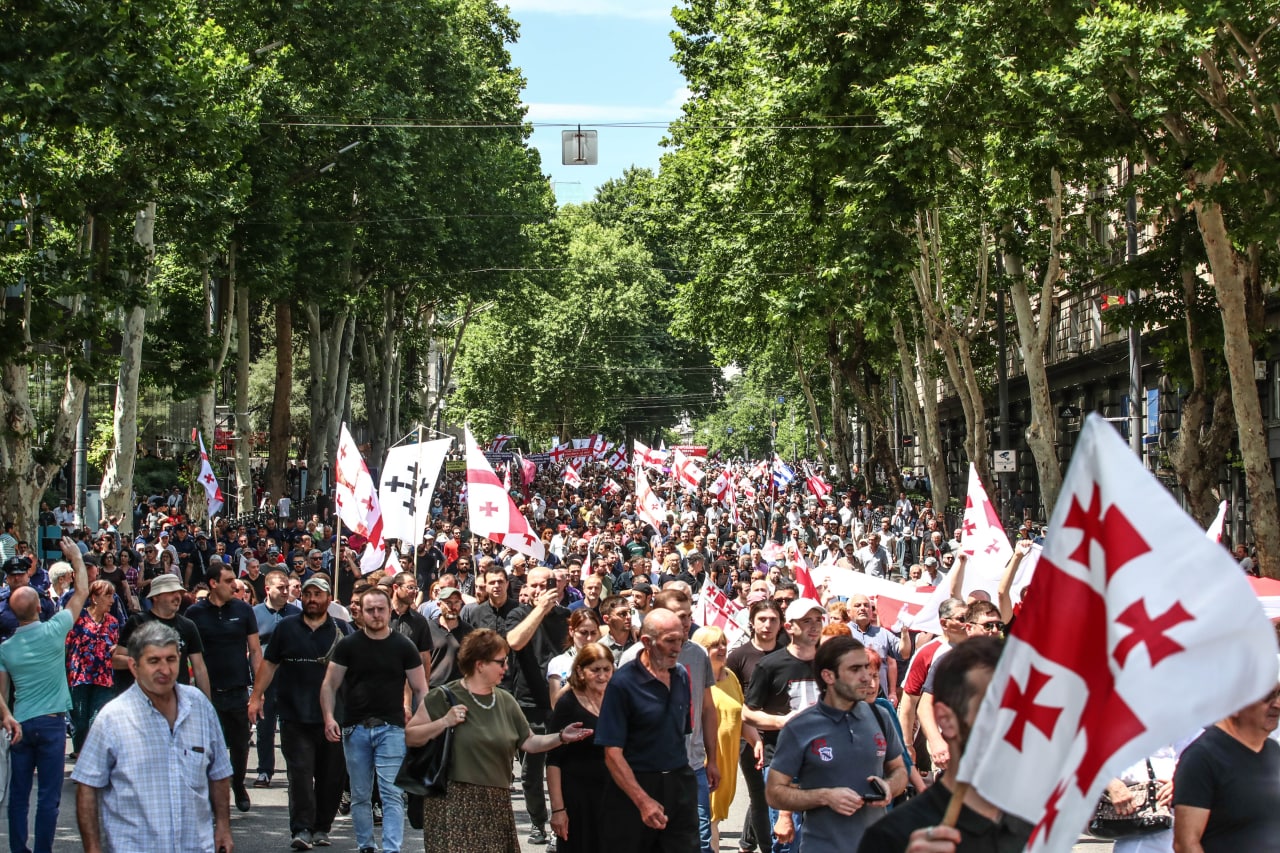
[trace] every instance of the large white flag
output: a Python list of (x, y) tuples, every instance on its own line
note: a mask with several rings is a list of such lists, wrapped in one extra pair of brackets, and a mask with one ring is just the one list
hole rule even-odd
[(672, 453), (672, 473), (675, 480), (682, 488), (688, 491), (696, 491), (705, 474), (699, 467), (692, 457), (687, 456), (676, 448)]
[(205, 491), (207, 499), (208, 515), (210, 519), (224, 506), (224, 497), (213, 471), (201, 434), (197, 431), (196, 433), (200, 451), (201, 465), (199, 480)]
[(955, 591), (965, 596), (976, 590), (984, 590), (994, 599), (997, 588), (1013, 552), (1011, 545), (995, 509), (971, 461), (965, 508), (962, 524), (961, 552), (967, 556), (963, 590)]
[(385, 561), (385, 544), (383, 540), (383, 523), (380, 505), (371, 475), (345, 423), (343, 422), (336, 454), (334, 495), (338, 515), (349, 530), (367, 539), (369, 544), (361, 559), (361, 571), (366, 575), (383, 568)]
[(415, 548), (422, 539), (425, 528), (429, 522), (432, 496), (447, 453), (452, 443), (452, 437), (391, 448), (380, 476), (379, 498), (382, 512), (384, 538), (400, 540)]
[(541, 563), (545, 558), (545, 549), (541, 540), (532, 530), (526, 518), (522, 515), (467, 429), (465, 429), (468, 524), (473, 533), (532, 557)]
[(1032, 853), (1066, 853), (1092, 814), (1103, 786), (1122, 769), (1168, 743), (1259, 700), (1277, 685), (1276, 637), (1244, 575), (1223, 548), (1210, 541), (1143, 466), (1107, 422), (1091, 414), (1077, 444), (1023, 608), (990, 683), (958, 769), (959, 777), (997, 806), (1036, 825), (1027, 848)]

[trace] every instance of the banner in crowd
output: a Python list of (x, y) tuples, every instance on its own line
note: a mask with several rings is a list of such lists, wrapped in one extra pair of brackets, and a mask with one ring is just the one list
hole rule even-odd
[(381, 508), (371, 475), (345, 423), (343, 422), (335, 457), (334, 474), (334, 497), (337, 514), (347, 529), (368, 540), (368, 546), (361, 556), (361, 572), (366, 575), (382, 569), (385, 563), (385, 549)]
[(545, 559), (545, 548), (540, 538), (532, 532), (527, 519), (519, 511), (509, 493), (504, 488), (468, 429), (464, 431), (467, 466), (467, 487), (466, 498), (468, 525), (474, 534), (488, 539), (532, 557), (540, 562)]

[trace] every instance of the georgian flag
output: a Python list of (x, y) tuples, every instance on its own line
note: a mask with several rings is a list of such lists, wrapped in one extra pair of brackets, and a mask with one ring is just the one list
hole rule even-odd
[(563, 474), (563, 482), (572, 488), (577, 488), (581, 487), (583, 481), (577, 469), (572, 465), (566, 465)]
[(338, 516), (349, 530), (368, 540), (368, 546), (363, 553), (360, 564), (362, 573), (366, 575), (379, 570), (385, 565), (385, 545), (383, 537), (383, 522), (380, 504), (373, 480), (356, 444), (350, 434), (347, 425), (342, 423), (334, 468), (335, 481), (334, 496)]
[(199, 444), (201, 463), (201, 468), (199, 476), (199, 480), (206, 493), (207, 499), (208, 515), (210, 519), (224, 506), (224, 497), (213, 471), (202, 437), (197, 430), (193, 430)]
[(721, 472), (708, 488), (709, 494), (722, 504), (726, 503), (728, 494), (732, 488), (732, 479), (727, 470)]
[(808, 465), (805, 466), (806, 474), (805, 484), (817, 499), (821, 500), (831, 493), (832, 487), (824, 481), (820, 474), (816, 474)]
[(496, 453), (505, 450), (506, 446), (518, 436), (513, 435), (500, 434), (492, 440), (488, 447), (488, 452)]
[(673, 461), (672, 468), (672, 475), (676, 482), (687, 491), (696, 491), (705, 474), (697, 465), (692, 457), (688, 457), (678, 449), (673, 449), (672, 454)]
[(655, 468), (662, 468), (668, 456), (668, 452), (664, 450), (655, 450), (649, 447), (637, 439), (633, 441), (635, 455), (643, 465)]
[(621, 472), (627, 469), (627, 461), (625, 452), (620, 447), (614, 447), (611, 452), (605, 460), (605, 464), (614, 471)]
[(636, 489), (636, 511), (640, 518), (652, 526), (656, 533), (660, 528), (660, 524), (666, 521), (666, 507), (664, 503), (652, 489), (645, 474), (643, 465), (635, 465)]
[(622, 489), (621, 485), (611, 478), (607, 478), (601, 488), (602, 493), (609, 496), (613, 496), (621, 493)]
[(473, 533), (530, 556), (541, 563), (545, 558), (545, 549), (540, 538), (534, 534), (527, 520), (519, 512), (509, 493), (504, 488), (468, 429), (464, 429), (466, 445), (467, 507), (469, 526)]
[(1212, 542), (1143, 466), (1109, 423), (1090, 414), (1075, 447), (1027, 598), (987, 689), (957, 773), (992, 804), (1035, 825), (1026, 848), (1031, 853), (1067, 853), (1094, 810), (1103, 787), (1124, 767), (1200, 727), (1262, 699), (1277, 686), (1276, 636), (1242, 572), (1224, 549)]

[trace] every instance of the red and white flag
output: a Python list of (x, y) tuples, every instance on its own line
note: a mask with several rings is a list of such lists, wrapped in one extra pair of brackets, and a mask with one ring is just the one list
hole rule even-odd
[(745, 610), (729, 599), (715, 584), (709, 582), (704, 584), (700, 592), (692, 614), (693, 619), (698, 625), (719, 627), (724, 631), (731, 646), (746, 632), (748, 619)]
[(621, 472), (626, 470), (628, 466), (625, 452), (622, 448), (614, 446), (604, 461), (607, 466), (614, 471)]
[(563, 443), (553, 443), (548, 455), (552, 464), (560, 464), (568, 458), (568, 451), (572, 449), (572, 442), (565, 442)]
[(563, 482), (572, 488), (577, 488), (581, 487), (583, 481), (576, 467), (571, 464), (565, 466), (563, 473)]
[(678, 449), (673, 449), (672, 454), (672, 475), (676, 482), (687, 491), (696, 491), (705, 474), (698, 466), (692, 457), (688, 457)]
[(509, 495), (512, 489), (511, 471), (512, 465), (511, 463), (507, 463), (504, 467), (503, 480), (503, 488)]
[(600, 489), (602, 493), (609, 496), (614, 496), (620, 494), (622, 490), (621, 485), (611, 478), (607, 478)]
[(829, 484), (825, 482), (821, 475), (814, 473), (807, 464), (805, 467), (806, 475), (805, 481), (808, 488), (815, 497), (821, 500), (831, 493), (832, 488)]
[(347, 529), (369, 541), (361, 559), (361, 572), (366, 575), (384, 568), (386, 552), (383, 537), (383, 521), (376, 488), (366, 464), (345, 423), (343, 423), (336, 452), (334, 471), (334, 496), (337, 513)]
[(642, 520), (652, 526), (655, 531), (660, 530), (660, 524), (666, 521), (666, 507), (664, 503), (652, 489), (645, 474), (643, 465), (635, 465), (636, 491), (636, 511)]
[(996, 511), (986, 492), (975, 466), (971, 462), (965, 508), (962, 523), (961, 552), (967, 556), (964, 589), (955, 591), (959, 595), (966, 596), (975, 590), (984, 590), (994, 599), (1005, 569), (1013, 554), (1013, 550)]
[(508, 444), (518, 436), (513, 435), (500, 434), (493, 439), (487, 448), (488, 452), (498, 453), (505, 450)]
[(545, 550), (541, 539), (533, 533), (526, 518), (520, 514), (509, 493), (503, 489), (501, 482), (476, 443), (470, 432), (468, 428), (464, 432), (466, 444), (467, 508), (469, 526), (473, 533), (530, 556), (540, 562), (545, 559)]
[(720, 473), (708, 488), (708, 493), (715, 499), (723, 504), (727, 502), (728, 494), (732, 488), (732, 480), (727, 471), (721, 471)]
[(649, 447), (639, 440), (634, 440), (634, 453), (641, 463), (650, 467), (657, 468), (662, 468), (667, 458), (668, 454), (666, 450), (655, 450)]
[(756, 481), (760, 480), (768, 475), (770, 470), (770, 466), (768, 460), (762, 460), (751, 468), (747, 475), (749, 479)]
[(1262, 698), (1276, 686), (1276, 637), (1245, 577), (1224, 549), (1210, 541), (1148, 472), (1106, 421), (1090, 414), (1076, 446), (1025, 603), (991, 681), (958, 769), (959, 777), (1000, 808), (1035, 824), (1027, 849), (1033, 853), (1066, 853), (1094, 811), (1101, 790), (1120, 770), (1162, 746)]
[(193, 430), (199, 444), (201, 463), (201, 468), (199, 476), (199, 480), (206, 493), (209, 519), (213, 517), (224, 505), (224, 497), (213, 471), (202, 437), (197, 430)]
[(590, 437), (591, 460), (596, 461), (603, 461), (613, 445), (601, 434), (593, 434)]
[(795, 580), (800, 589), (801, 596), (816, 601), (821, 601), (817, 587), (813, 579), (808, 562), (800, 552), (797, 541), (793, 538), (790, 542), (788, 548), (788, 561)]

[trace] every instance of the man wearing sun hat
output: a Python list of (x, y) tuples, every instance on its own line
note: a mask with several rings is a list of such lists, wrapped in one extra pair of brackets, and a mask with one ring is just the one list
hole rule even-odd
[(147, 595), (152, 609), (131, 615), (121, 628), (119, 644), (113, 649), (112, 662), (116, 692), (122, 692), (135, 682), (129, 666), (128, 642), (133, 633), (147, 623), (157, 621), (177, 631), (180, 639), (177, 682), (181, 684), (194, 684), (208, 696), (211, 692), (204, 660), (204, 646), (196, 625), (178, 612), (185, 590), (180, 579), (171, 574), (163, 574), (152, 581)]

